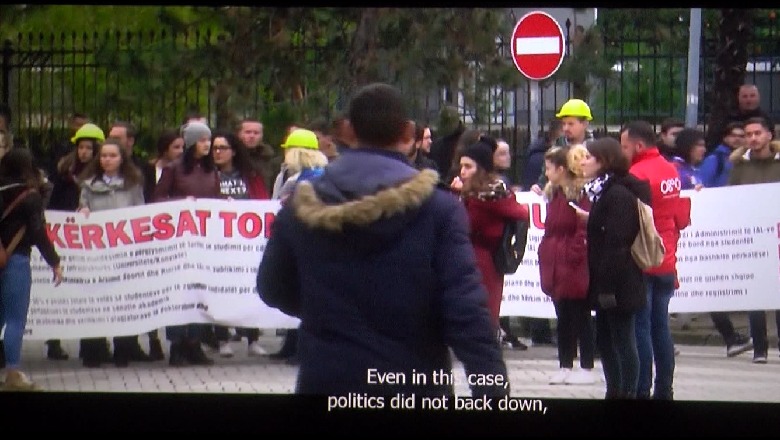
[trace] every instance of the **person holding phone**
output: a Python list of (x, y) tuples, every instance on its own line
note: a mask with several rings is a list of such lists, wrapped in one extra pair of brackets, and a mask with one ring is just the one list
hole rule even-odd
[[(591, 203), (582, 191), (585, 182), (580, 167), (582, 158), (588, 154), (584, 145), (579, 144), (568, 147), (554, 147), (545, 154), (545, 173), (549, 182), (545, 185), (544, 195), (547, 202), (544, 234), (538, 248), (540, 278), (542, 291), (552, 298), (558, 321), (557, 330), (560, 371), (551, 377), (549, 384), (591, 384), (596, 381), (593, 374), (594, 362), (594, 338), (589, 307), (587, 301), (588, 277), (586, 231), (587, 218), (582, 218), (577, 211), (587, 212), (579, 205), (589, 208)], [(575, 371), (573, 368), (578, 346), (580, 353), (580, 369)]]
[(639, 376), (639, 358), (635, 333), (635, 314), (646, 305), (645, 285), (642, 271), (633, 259), (630, 248), (640, 228), (636, 197), (646, 203), (650, 201), (650, 189), (647, 182), (638, 180), (628, 173), (629, 165), (627, 158), (623, 155), (620, 144), (612, 138), (601, 138), (586, 145), (588, 153), (581, 161), (583, 176), (592, 180), (583, 187), (592, 206), (587, 216), (587, 262), (589, 270), (588, 299), (592, 308), (596, 310), (597, 342), (600, 351), (606, 385), (606, 399), (636, 399)]

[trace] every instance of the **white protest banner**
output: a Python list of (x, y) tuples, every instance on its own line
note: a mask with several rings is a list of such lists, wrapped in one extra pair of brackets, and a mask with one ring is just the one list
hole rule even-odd
[[(669, 305), (669, 311), (675, 313), (690, 313), (716, 311), (770, 310), (780, 309), (780, 204), (773, 202), (780, 193), (780, 183), (716, 188), (706, 188), (700, 191), (683, 191), (681, 196), (691, 198), (691, 225), (682, 231), (677, 253), (678, 261), (677, 267), (680, 285)], [(517, 195), (519, 202), (528, 204), (531, 215), (528, 244), (523, 262), (514, 275), (506, 275), (501, 314), (505, 316), (522, 316), (546, 318), (555, 318), (554, 308), (548, 297), (540, 291), (537, 248), (542, 236), (546, 211), (542, 197), (525, 191)]]
[[(51, 282), (51, 272), (35, 250), (33, 254), (33, 286), (26, 335), (27, 339), (61, 339), (139, 334), (160, 327), (191, 322), (211, 322), (229, 326), (268, 328), (289, 328), (297, 326), (298, 320), (264, 305), (256, 293), (256, 272), (279, 204), (275, 201), (227, 201), (202, 199), (197, 201), (181, 201), (93, 213), (86, 219), (82, 214), (47, 211), (48, 232), (63, 260), (66, 281), (56, 289)], [(670, 304), (670, 312), (695, 312), (780, 309), (780, 204), (770, 203), (780, 192), (780, 183), (684, 191), (692, 204), (692, 225), (683, 231), (677, 255), (680, 286)], [(527, 191), (516, 196), (530, 207), (531, 224), (526, 255), (516, 274), (506, 275), (501, 315), (555, 318), (552, 302), (540, 291), (537, 248), (543, 234), (546, 205), (541, 197)]]
[(776, 201), (780, 191), (780, 183), (747, 185), (719, 188), (706, 188), (698, 192), (685, 190), (683, 195), (692, 199), (692, 225), (682, 231), (677, 253), (680, 286), (670, 304), (670, 311), (680, 313), (695, 312), (754, 310), (771, 310), (780, 309), (780, 205)]
[(501, 316), (521, 316), (543, 318), (555, 318), (555, 312), (553, 304), (549, 297), (541, 291), (537, 249), (544, 232), (544, 221), (546, 217), (546, 203), (542, 197), (532, 192), (522, 192), (516, 194), (518, 201), (527, 206), (530, 214), (530, 222), (527, 245), (523, 260), (515, 274), (505, 275), (504, 282), (503, 298), (500, 310)]
[(33, 285), (25, 339), (62, 339), (140, 334), (163, 326), (197, 322), (260, 328), (291, 328), (297, 326), (298, 320), (266, 306), (256, 294), (256, 274), (275, 214), (280, 207), (277, 201), (230, 201), (201, 199), (197, 201), (186, 200), (92, 213), (87, 219), (80, 213), (46, 211), (48, 233), (62, 259), (65, 281), (58, 287), (53, 287), (50, 269), (35, 250), (32, 257)]

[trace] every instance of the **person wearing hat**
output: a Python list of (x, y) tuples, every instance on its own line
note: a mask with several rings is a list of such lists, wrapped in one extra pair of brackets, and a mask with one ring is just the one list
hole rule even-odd
[[(284, 202), (291, 193), (298, 181), (309, 180), (322, 174), (324, 168), (328, 163), (328, 158), (320, 151), (317, 137), (314, 132), (306, 129), (296, 128), (291, 132), (282, 146), (284, 153), (284, 161), (282, 165), (282, 169), (276, 179), (272, 199), (278, 199)], [(289, 177), (282, 181), (285, 172)]]
[(525, 206), (519, 203), (512, 192), (495, 171), (493, 157), (498, 144), (492, 137), (481, 136), (477, 142), (465, 148), (460, 158), (460, 173), (453, 182), (452, 189), (458, 192), (466, 208), (471, 227), (470, 236), (483, 284), (488, 293), (488, 308), (497, 337), (500, 337), (499, 316), (504, 283), (504, 275), (498, 271), (493, 261), (493, 256), (498, 249), (506, 221), (529, 220), (529, 211)]
[[(292, 193), (297, 183), (310, 180), (321, 175), (324, 171), (324, 167), (328, 164), (328, 158), (320, 151), (317, 137), (314, 132), (306, 129), (297, 128), (292, 130), (286, 140), (282, 145), (285, 153), (281, 171), (277, 177), (277, 182), (281, 182), (285, 173), (290, 176), (282, 183), (274, 186), (274, 193), (271, 199), (279, 199), (283, 205)], [(297, 363), (297, 351), (298, 329), (290, 329), (286, 332), (284, 341), (279, 352), (272, 354), (271, 359), (285, 359), (291, 364)]]
[[(158, 202), (188, 198), (221, 198), (220, 182), (211, 153), (211, 129), (201, 122), (193, 121), (181, 128), (185, 151), (180, 158), (168, 164), (163, 170), (154, 192), (153, 201)], [(212, 365), (214, 361), (206, 356), (201, 347), (202, 336), (209, 325), (197, 324), (187, 324), (166, 327), (166, 337), (171, 343), (169, 361), (170, 366), (197, 365)]]
[[(578, 144), (586, 145), (594, 139), (592, 133), (589, 129), (589, 125), (593, 118), (590, 108), (587, 103), (580, 99), (571, 99), (563, 104), (556, 116), (561, 122), (562, 136), (556, 140), (555, 146), (566, 146)], [(531, 191), (541, 195), (547, 182), (547, 178), (543, 168), (539, 179), (536, 184), (531, 187)]]
[[(79, 127), (70, 139), (71, 144), (76, 145), (74, 149), (60, 158), (53, 173), (49, 177), (52, 184), (52, 192), (46, 209), (52, 210), (74, 212), (79, 208), (80, 184), (78, 176), (82, 173), (97, 151), (100, 145), (105, 139), (104, 131), (94, 124), (86, 123)], [(61, 340), (47, 340), (47, 358), (51, 360), (66, 360), (70, 357), (61, 346)], [(106, 361), (110, 356), (110, 351), (107, 346), (101, 348), (101, 355)]]

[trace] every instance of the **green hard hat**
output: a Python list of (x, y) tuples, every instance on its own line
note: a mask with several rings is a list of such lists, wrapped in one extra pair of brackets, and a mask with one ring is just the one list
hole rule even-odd
[(297, 129), (291, 132), (282, 146), (282, 148), (295, 148), (318, 149), (318, 140), (316, 134), (310, 130), (302, 129)]
[(593, 120), (590, 108), (583, 100), (577, 99), (571, 99), (562, 105), (560, 111), (556, 115), (557, 118), (570, 117), (579, 117), (584, 118), (589, 121)]
[(71, 138), (71, 142), (75, 144), (81, 139), (95, 139), (101, 142), (105, 141), (105, 135), (103, 131), (99, 127), (94, 124), (90, 123), (85, 123), (82, 127), (78, 129), (74, 136)]

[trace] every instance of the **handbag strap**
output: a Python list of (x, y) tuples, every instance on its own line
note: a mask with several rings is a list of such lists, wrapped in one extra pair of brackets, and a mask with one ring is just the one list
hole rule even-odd
[(9, 256), (12, 254), (21, 241), (26, 231), (26, 226), (22, 226), (13, 237), (9, 244), (6, 248), (6, 252)]
[[(1, 218), (0, 216), (0, 221), (4, 220), (24, 199), (28, 195), (35, 190), (28, 188), (20, 193), (8, 207), (4, 211)], [(8, 188), (4, 187), (3, 189)]]

